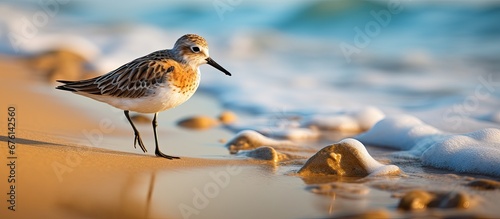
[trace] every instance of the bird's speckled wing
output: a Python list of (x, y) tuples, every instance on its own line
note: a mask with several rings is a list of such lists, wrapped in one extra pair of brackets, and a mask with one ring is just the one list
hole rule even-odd
[(57, 87), (58, 89), (67, 90), (75, 92), (82, 92), (95, 95), (107, 95), (115, 97), (128, 98), (138, 98), (149, 95), (157, 87), (165, 83), (167, 79), (168, 74), (181, 69), (178, 62), (172, 60), (167, 50), (160, 50), (145, 56), (134, 60), (104, 75), (91, 79), (79, 81), (57, 81), (66, 84)]

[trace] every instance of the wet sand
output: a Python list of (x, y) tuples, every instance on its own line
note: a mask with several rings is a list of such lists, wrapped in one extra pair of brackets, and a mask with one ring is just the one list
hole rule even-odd
[[(183, 156), (180, 160), (165, 160), (154, 156), (151, 129), (149, 123), (138, 125), (146, 144), (150, 146), (148, 155), (133, 147), (133, 136), (121, 111), (111, 109), (104, 104), (86, 100), (70, 93), (59, 92), (30, 71), (21, 60), (5, 57), (0, 61), (1, 77), (1, 108), (5, 110), (4, 124), (0, 136), (0, 141), (4, 146), (0, 153), (3, 163), (9, 163), (7, 128), (7, 110), (9, 106), (15, 107), (16, 116), (15, 141), (15, 175), (16, 196), (15, 212), (7, 209), (8, 205), (2, 204), (1, 213), (9, 218), (56, 218), (81, 217), (67, 209), (78, 209), (78, 213), (89, 202), (97, 201), (104, 197), (114, 196), (116, 203), (100, 207), (105, 210), (92, 209), (93, 213), (81, 212), (83, 217), (86, 213), (99, 217), (106, 217), (117, 212), (125, 217), (136, 217), (135, 213), (120, 212), (126, 207), (121, 205), (121, 194), (113, 194), (112, 189), (125, 187), (124, 193), (128, 192), (127, 183), (133, 183), (134, 179), (150, 178), (142, 175), (159, 171), (165, 171), (192, 168), (249, 164), (240, 160), (220, 159), (194, 158), (201, 153), (194, 148), (180, 148), (190, 144), (195, 145), (201, 141), (205, 141), (205, 148), (218, 143), (218, 138), (225, 138), (230, 133), (219, 130), (214, 130), (202, 133), (203, 139), (194, 139), (192, 135), (201, 136), (172, 126), (160, 127), (160, 134), (164, 144), (173, 146), (162, 150), (178, 148), (170, 153)], [(194, 105), (172, 112), (166, 120), (191, 114), (197, 104), (209, 107), (205, 112), (209, 113), (218, 111), (214, 104), (197, 97), (193, 99)], [(2, 164), (2, 178), (0, 186), (2, 193), (7, 193), (11, 184), (7, 182), (9, 167)], [(88, 190), (104, 192), (94, 193), (95, 197), (80, 198), (71, 193)], [(212, 156), (216, 157), (226, 150), (215, 150)], [(186, 157), (192, 149), (193, 157)], [(138, 200), (139, 207), (146, 204)], [(175, 132), (168, 131), (175, 128)]]
[[(297, 173), (307, 159), (298, 159), (280, 162), (252, 159), (243, 156), (231, 155), (223, 143), (235, 135), (221, 126), (205, 130), (193, 130), (177, 127), (177, 122), (190, 116), (203, 115), (216, 118), (224, 109), (208, 96), (199, 92), (187, 103), (177, 108), (159, 114), (159, 134), (163, 152), (183, 157), (173, 161), (154, 157), (152, 131), (148, 121), (138, 125), (149, 152), (145, 154), (138, 148), (133, 148), (133, 133), (122, 112), (104, 104), (69, 93), (55, 90), (53, 84), (47, 83), (43, 75), (34, 73), (23, 60), (3, 56), (0, 60), (0, 102), (1, 116), (0, 144), (4, 145), (0, 155), (2, 163), (8, 162), (7, 108), (14, 105), (16, 113), (15, 186), (15, 212), (8, 209), (9, 203), (2, 201), (0, 212), (8, 218), (303, 218), (354, 217), (397, 218), (468, 216), (496, 218), (500, 215), (496, 200), (500, 198), (500, 189), (485, 190), (468, 187), (468, 183), (478, 179), (500, 180), (485, 176), (458, 174), (448, 171), (424, 167), (415, 161), (395, 158), (388, 155), (394, 151), (368, 146), (367, 150), (379, 163), (397, 165), (403, 173), (397, 176), (367, 177), (345, 177), (327, 176), (301, 177)], [(406, 193), (417, 189), (440, 193), (461, 193), (467, 196), (467, 209), (456, 206), (407, 211), (398, 209), (398, 204)], [(11, 191), (7, 180), (10, 166), (2, 164), (0, 170), (0, 193), (5, 194)], [(297, 143), (318, 150), (341, 139), (333, 138)], [(2, 200), (9, 199), (8, 195), (3, 195)], [(315, 153), (303, 151), (311, 156)]]

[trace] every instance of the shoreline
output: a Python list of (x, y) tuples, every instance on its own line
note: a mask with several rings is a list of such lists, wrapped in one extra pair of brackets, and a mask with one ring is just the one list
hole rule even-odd
[[(188, 168), (196, 168), (235, 165), (253, 165), (252, 162), (235, 159), (215, 159), (188, 157), (183, 154), (180, 160), (166, 160), (133, 148), (133, 133), (122, 119), (123, 113), (112, 109), (101, 111), (85, 112), (82, 107), (90, 108), (83, 96), (77, 97), (73, 94), (60, 92), (38, 80), (34, 73), (24, 66), (24, 61), (19, 58), (3, 57), (0, 61), (1, 76), (4, 80), (0, 87), (2, 98), (0, 102), (1, 108), (7, 110), (9, 106), (15, 106), (17, 123), (15, 144), (16, 168), (15, 178), (16, 194), (16, 211), (8, 210), (2, 206), (1, 210), (2, 214), (22, 218), (44, 217), (57, 218), (65, 218), (69, 216), (65, 210), (58, 208), (62, 189), (67, 191), (71, 184), (79, 184), (78, 181), (90, 181), (109, 175), (138, 174), (143, 172), (177, 170)], [(159, 130), (164, 142), (189, 142), (185, 136), (189, 131), (178, 130), (173, 134), (172, 129), (180, 129), (170, 125), (168, 121), (161, 121)], [(172, 112), (168, 119), (184, 116), (193, 112), (193, 106)], [(208, 112), (213, 113), (219, 111), (214, 103), (206, 105), (206, 97), (200, 97), (193, 100), (211, 108)], [(150, 146), (152, 142), (149, 124), (137, 127), (144, 133)], [(7, 144), (9, 140), (6, 129), (1, 131), (0, 143)], [(106, 149), (110, 145), (118, 138), (125, 138), (123, 148), (119, 145)], [(7, 180), (0, 180), (1, 191), (10, 186)], [(7, 150), (1, 150), (0, 157), (9, 157)], [(101, 103), (91, 103), (90, 107), (99, 108)], [(171, 137), (183, 131), (180, 137), (166, 138), (165, 134)], [(7, 165), (2, 165), (2, 172), (9, 172)], [(68, 102), (69, 98), (81, 98), (80, 100)], [(91, 117), (97, 113), (98, 117)]]
[[(432, 216), (434, 211), (443, 217), (447, 215), (462, 216), (466, 215), (492, 217), (500, 214), (493, 201), (500, 197), (500, 193), (497, 189), (487, 193), (464, 186), (475, 179), (499, 179), (482, 175), (464, 174), (422, 166), (419, 162), (391, 157), (394, 150), (367, 145), (366, 149), (379, 163), (396, 165), (404, 172), (401, 176), (372, 177), (348, 179), (299, 177), (296, 173), (306, 161), (301, 159), (278, 163), (231, 155), (221, 142), (235, 135), (221, 126), (201, 131), (177, 127), (176, 122), (186, 117), (201, 114), (214, 118), (223, 110), (218, 103), (206, 94), (198, 93), (184, 105), (160, 114), (159, 119), (160, 142), (163, 152), (181, 156), (181, 160), (167, 160), (153, 156), (152, 151), (153, 141), (150, 122), (137, 125), (150, 152), (144, 155), (139, 148), (133, 148), (133, 134), (121, 111), (87, 98), (55, 90), (27, 67), (21, 58), (5, 58), (0, 61), (0, 76), (5, 79), (0, 84), (0, 93), (7, 98), (0, 99), (0, 109), (5, 110), (5, 117), (0, 119), (6, 121), (8, 106), (15, 105), (18, 124), (16, 131), (15, 201), (17, 209), (13, 212), (1, 205), (0, 214), (15, 218), (49, 217), (54, 218), (153, 218), (212, 217), (233, 217), (248, 218), (273, 216), (278, 218), (317, 217), (340, 217), (354, 214), (358, 216), (381, 215), (385, 218), (411, 216)], [(475, 206), (467, 210), (442, 209), (419, 212), (403, 212), (398, 210), (397, 205), (404, 193), (417, 189), (434, 192), (454, 192), (466, 195)], [(316, 142), (301, 142), (316, 150), (333, 143), (335, 139), (322, 139)], [(8, 144), (9, 140), (6, 127), (0, 131), (0, 144)], [(0, 191), (4, 192), (11, 185), (5, 180), (0, 180)], [(10, 166), (2, 165), (1, 172), (8, 173)], [(1, 150), (0, 157), (9, 157), (7, 150)], [(290, 210), (290, 203), (297, 207)]]

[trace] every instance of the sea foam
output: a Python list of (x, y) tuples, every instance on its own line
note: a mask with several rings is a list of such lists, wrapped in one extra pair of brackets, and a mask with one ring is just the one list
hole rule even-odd
[(371, 129), (367, 132), (359, 135), (355, 138), (363, 143), (402, 150), (402, 152), (395, 153), (398, 156), (404, 156), (413, 157), (420, 160), (424, 165), (461, 172), (500, 176), (500, 129), (490, 128), (483, 129), (473, 132), (462, 134), (455, 134), (445, 133), (431, 126), (424, 123), (416, 117), (406, 115), (388, 117), (380, 121)]

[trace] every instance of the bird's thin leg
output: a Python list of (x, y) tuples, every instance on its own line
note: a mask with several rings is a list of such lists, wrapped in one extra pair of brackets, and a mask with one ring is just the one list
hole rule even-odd
[(159, 147), (157, 133), (157, 129), (156, 129), (158, 125), (157, 122), (157, 114), (159, 113), (155, 113), (154, 116), (152, 123), (154, 134), (156, 147), (155, 152), (156, 156), (163, 157), (169, 159), (179, 159), (179, 157), (178, 157), (167, 155), (163, 153), (159, 150)]
[(134, 141), (134, 148), (136, 148), (136, 144), (139, 143), (139, 145), (145, 154), (147, 152), (146, 147), (145, 147), (143, 142), (140, 136), (140, 134), (133, 123), (131, 119), (130, 120), (129, 111), (127, 110), (124, 111), (126, 117), (131, 125), (134, 131), (135, 138)]

